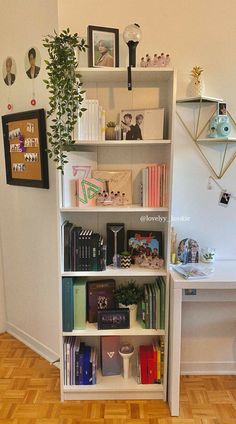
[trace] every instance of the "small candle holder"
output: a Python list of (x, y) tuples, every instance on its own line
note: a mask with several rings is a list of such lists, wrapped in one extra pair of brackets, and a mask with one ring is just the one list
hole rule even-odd
[(210, 247), (204, 247), (206, 248), (201, 248), (200, 254), (200, 258), (202, 262), (209, 263), (210, 263), (214, 262), (215, 258), (215, 249)]

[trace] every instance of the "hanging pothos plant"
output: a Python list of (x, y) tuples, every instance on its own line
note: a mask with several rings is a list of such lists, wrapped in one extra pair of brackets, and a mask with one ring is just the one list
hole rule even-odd
[(66, 149), (75, 143), (73, 139), (73, 131), (77, 121), (78, 117), (80, 118), (85, 109), (81, 107), (84, 91), (82, 91), (82, 84), (76, 76), (76, 69), (78, 65), (76, 57), (75, 50), (85, 51), (87, 47), (84, 39), (80, 39), (76, 32), (73, 36), (68, 28), (59, 34), (49, 35), (44, 38), (44, 47), (48, 49), (49, 60), (45, 60), (48, 75), (48, 79), (44, 81), (50, 94), (49, 101), (50, 110), (47, 113), (47, 117), (52, 117), (51, 122), (50, 129), (47, 133), (50, 146), (48, 149), (49, 158), (52, 158), (57, 164), (57, 168), (63, 172), (64, 166), (67, 162)]

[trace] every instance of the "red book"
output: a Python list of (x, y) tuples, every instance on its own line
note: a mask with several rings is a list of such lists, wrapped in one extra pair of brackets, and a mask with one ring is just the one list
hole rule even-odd
[(151, 170), (151, 166), (148, 166), (148, 207), (151, 207), (152, 205), (151, 198), (152, 200), (152, 194), (151, 190), (152, 182)]
[(151, 346), (147, 346), (147, 355), (148, 373), (148, 384), (154, 384), (154, 373), (155, 375), (154, 356), (153, 347)]
[(147, 346), (145, 346), (141, 345), (139, 348), (140, 363), (141, 375), (141, 384), (148, 384), (148, 372), (147, 355)]
[(157, 189), (156, 193), (157, 201), (156, 207), (160, 207), (160, 165), (157, 165), (157, 181), (156, 186), (157, 184)]

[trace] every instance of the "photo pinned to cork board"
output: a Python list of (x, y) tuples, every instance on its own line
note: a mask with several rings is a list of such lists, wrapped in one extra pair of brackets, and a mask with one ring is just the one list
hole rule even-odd
[(6, 170), (6, 178), (7, 184), (40, 188), (49, 188), (48, 171), (48, 161), (46, 149), (46, 128), (45, 113), (44, 109), (37, 109), (39, 110), (29, 111), (6, 115), (2, 117), (2, 122), (4, 143)]

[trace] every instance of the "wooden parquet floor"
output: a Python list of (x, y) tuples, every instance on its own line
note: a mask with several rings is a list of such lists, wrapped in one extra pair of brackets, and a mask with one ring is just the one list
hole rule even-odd
[(0, 424), (236, 424), (236, 376), (201, 376), (181, 377), (181, 413), (179, 418), (171, 418), (167, 404), (161, 401), (72, 401), (60, 402), (59, 385), (59, 370), (23, 344), (8, 334), (0, 334)]

